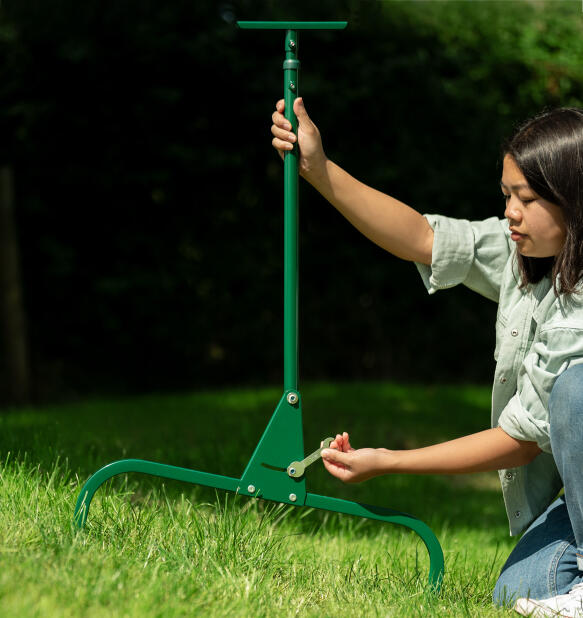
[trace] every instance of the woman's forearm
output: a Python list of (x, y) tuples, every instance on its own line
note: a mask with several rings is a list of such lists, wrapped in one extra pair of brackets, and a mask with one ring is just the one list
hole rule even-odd
[(450, 441), (423, 448), (400, 451), (393, 451), (381, 448), (371, 448), (353, 449), (350, 445), (348, 433), (338, 434), (330, 447), (322, 451), (323, 464), (331, 474), (348, 483), (361, 482), (379, 475), (393, 473), (430, 474), (455, 474), (497, 470), (522, 466), (533, 460), (541, 451), (536, 443), (514, 439), (498, 427)]
[(386, 451), (384, 464), (386, 472), (399, 473), (423, 473), (446, 474), (466, 473), (495, 470), (517, 467), (530, 462), (541, 452), (536, 443), (518, 440), (510, 436), (498, 427), (450, 441), (422, 448), (402, 451)]
[(381, 247), (400, 258), (431, 265), (433, 239), (433, 231), (426, 219), (418, 212), (404, 203), (364, 184), (357, 180), (333, 162), (327, 159), (320, 165), (302, 175), (351, 223), (364, 235)]

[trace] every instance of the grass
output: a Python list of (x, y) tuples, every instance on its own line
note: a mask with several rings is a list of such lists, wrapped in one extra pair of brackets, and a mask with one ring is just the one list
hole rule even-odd
[[(4, 616), (249, 616), (330, 616), (342, 613), (364, 616), (497, 616), (514, 613), (492, 607), (490, 597), (499, 570), (512, 547), (496, 473), (453, 477), (390, 476), (347, 487), (328, 476), (320, 465), (311, 466), (307, 474), (308, 491), (385, 506), (414, 514), (432, 527), (445, 552), (446, 576), (438, 597), (427, 591), (428, 557), (424, 546), (416, 535), (403, 528), (330, 513), (263, 502), (195, 486), (138, 475), (118, 476), (96, 492), (85, 531), (78, 532), (70, 525), (76, 498), (85, 480), (102, 465), (124, 457), (138, 457), (239, 478), (282, 392), (275, 387), (87, 401), (4, 413), (0, 420), (0, 615)], [(488, 424), (490, 396), (489, 388), (324, 383), (307, 385), (302, 389), (306, 453), (316, 447), (324, 436), (347, 429), (356, 445), (409, 448), (483, 429)]]

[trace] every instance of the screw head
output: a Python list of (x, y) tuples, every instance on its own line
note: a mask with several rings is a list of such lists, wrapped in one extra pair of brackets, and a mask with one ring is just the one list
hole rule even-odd
[(289, 42), (289, 46), (291, 50), (295, 50), (296, 46), (296, 42), (294, 40), (290, 40)]
[(289, 496), (290, 501), (294, 502), (298, 499), (297, 498), (296, 494), (292, 493)]
[(299, 400), (298, 394), (294, 392), (290, 392), (287, 396), (287, 402), (292, 405), (295, 405)]
[(289, 474), (293, 476), (294, 474), (295, 476), (296, 470), (296, 469), (292, 467), (292, 468), (289, 469)]
[(256, 490), (255, 486), (251, 484), (250, 484), (247, 489), (249, 493), (254, 494)]
[(297, 91), (296, 90), (296, 87), (295, 82), (291, 81), (289, 85), (290, 90), (293, 92)]

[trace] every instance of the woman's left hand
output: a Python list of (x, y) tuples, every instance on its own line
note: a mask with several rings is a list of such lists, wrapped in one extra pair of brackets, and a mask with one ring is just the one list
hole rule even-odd
[(338, 434), (328, 449), (323, 450), (321, 454), (324, 465), (327, 471), (334, 476), (347, 483), (355, 483), (364, 481), (388, 471), (387, 466), (387, 455), (391, 455), (389, 450), (383, 449), (366, 448), (354, 450), (350, 445), (348, 432)]

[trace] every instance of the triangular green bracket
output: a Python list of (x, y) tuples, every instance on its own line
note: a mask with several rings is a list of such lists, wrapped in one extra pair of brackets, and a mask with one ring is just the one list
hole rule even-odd
[(287, 473), (287, 468), (291, 462), (304, 459), (301, 398), (299, 392), (290, 389), (283, 394), (242, 476), (239, 493), (285, 503), (300, 505), (304, 505), (306, 493), (305, 478), (292, 478)]

